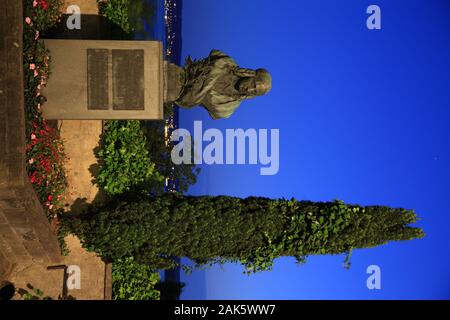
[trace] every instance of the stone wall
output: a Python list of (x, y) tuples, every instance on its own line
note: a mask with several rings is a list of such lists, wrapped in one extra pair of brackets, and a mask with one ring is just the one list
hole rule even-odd
[(26, 176), (25, 161), (25, 128), (23, 74), (22, 49), (22, 32), (23, 16), (22, 1), (14, 0), (3, 0), (0, 12), (0, 137), (0, 280), (7, 279), (13, 268), (22, 266), (35, 262), (53, 264), (61, 261), (57, 239), (51, 229), (44, 212), (34, 191)]

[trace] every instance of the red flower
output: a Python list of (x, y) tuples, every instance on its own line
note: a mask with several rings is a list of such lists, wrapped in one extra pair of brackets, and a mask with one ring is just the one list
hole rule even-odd
[(49, 9), (48, 8), (48, 5), (45, 0), (42, 0), (40, 4), (42, 9), (45, 10)]
[(30, 179), (31, 183), (34, 183), (36, 181), (36, 177), (37, 171), (35, 171), (31, 174)]
[(49, 202), (52, 201), (52, 197), (50, 194), (47, 199)]

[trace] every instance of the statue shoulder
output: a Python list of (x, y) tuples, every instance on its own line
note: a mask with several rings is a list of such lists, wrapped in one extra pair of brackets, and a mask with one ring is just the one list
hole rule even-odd
[(222, 51), (214, 49), (210, 51), (209, 57), (210, 59), (215, 61), (219, 63), (220, 64), (224, 64), (228, 65), (237, 66), (236, 62), (228, 55)]
[(222, 51), (216, 49), (212, 49), (209, 55), (211, 57), (227, 57), (229, 56)]

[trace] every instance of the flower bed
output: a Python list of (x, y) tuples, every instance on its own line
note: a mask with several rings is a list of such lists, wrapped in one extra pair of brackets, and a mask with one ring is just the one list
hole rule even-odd
[(27, 157), (27, 170), (29, 178), (35, 189), (45, 209), (49, 219), (53, 218), (63, 205), (63, 197), (66, 187), (66, 179), (64, 171), (64, 164), (65, 160), (63, 143), (59, 135), (59, 131), (45, 120), (41, 111), (41, 105), (45, 102), (45, 98), (41, 95), (41, 89), (46, 85), (50, 72), (50, 65), (51, 59), (48, 51), (39, 39), (42, 32), (53, 26), (58, 22), (62, 5), (62, 0), (29, 0), (24, 2), (23, 52), (25, 97), (26, 131), (27, 145), (26, 149)]

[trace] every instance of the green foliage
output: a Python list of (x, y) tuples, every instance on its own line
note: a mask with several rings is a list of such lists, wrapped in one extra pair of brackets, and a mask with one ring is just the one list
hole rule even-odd
[[(57, 229), (57, 233), (56, 234), (60, 249), (60, 254), (63, 256), (67, 256), (70, 254), (70, 250), (66, 242), (65, 243), (65, 238), (70, 234), (70, 230), (63, 224), (59, 224)], [(57, 213), (58, 218), (60, 219), (61, 215), (63, 215), (67, 213), (65, 212), (61, 211)]]
[(148, 141), (141, 127), (141, 122), (137, 121), (108, 121), (105, 125), (105, 129), (103, 139), (103, 147), (98, 154), (101, 158), (100, 171), (97, 178), (98, 183), (105, 191), (111, 195), (121, 194), (136, 188), (144, 189), (149, 186), (155, 183), (162, 183), (163, 177), (155, 170), (155, 166), (150, 157), (150, 153), (148, 149)]
[[(171, 151), (174, 145), (172, 141), (170, 141), (169, 137), (165, 137), (165, 121), (149, 121), (145, 123), (146, 135), (149, 142), (149, 146), (156, 169), (161, 175), (170, 180), (177, 185), (178, 192), (183, 193), (188, 191), (190, 185), (192, 185), (196, 183), (200, 169), (193, 164), (183, 164), (177, 165), (172, 162), (171, 155)], [(152, 193), (157, 194), (162, 193), (164, 191), (164, 184), (160, 184), (151, 190)]]
[(103, 138), (103, 144), (98, 153), (100, 161), (100, 166), (96, 181), (109, 195), (119, 195), (131, 192), (135, 194), (143, 193), (162, 194), (165, 190), (165, 182), (167, 178), (176, 183), (180, 192), (186, 192), (189, 186), (195, 183), (200, 170), (193, 165), (185, 164), (173, 165), (170, 154), (173, 145), (165, 138), (165, 121), (149, 121), (144, 123), (139, 121), (107, 121), (105, 127)]
[(73, 216), (68, 222), (71, 229), (80, 238), (87, 249), (98, 253), (106, 259), (112, 261), (131, 256), (139, 262), (162, 268), (168, 268), (174, 265), (171, 257), (188, 257), (199, 265), (230, 261), (242, 263), (248, 273), (272, 269), (273, 260), (281, 256), (295, 256), (299, 263), (303, 263), (308, 255), (331, 254), (344, 254), (356, 248), (368, 248), (384, 244), (389, 241), (417, 239), (424, 236), (422, 229), (407, 226), (417, 221), (414, 211), (378, 206), (363, 207), (355, 205), (347, 205), (340, 201), (328, 202), (317, 202), (251, 197), (244, 199), (225, 196), (211, 197), (207, 196), (199, 197), (185, 196), (174, 193), (167, 193), (156, 197), (100, 210), (79, 218)]
[(144, 22), (151, 26), (154, 19), (156, 9), (152, 3), (147, 1), (125, 0), (98, 0), (99, 8), (99, 13), (104, 16), (110, 21), (127, 34), (130, 35), (137, 32), (148, 34), (145, 29)]
[(134, 261), (133, 257), (127, 257), (129, 258), (119, 259), (113, 263), (112, 277), (113, 281), (112, 288), (114, 300), (160, 300), (160, 292), (154, 286), (159, 282), (160, 278), (159, 273), (154, 272), (148, 265), (140, 264)]
[(129, 21), (128, 8), (130, 0), (98, 0), (99, 9), (99, 13), (108, 18), (112, 22), (119, 26), (122, 30), (128, 33), (132, 31)]
[(47, 296), (44, 296), (44, 294), (42, 290), (33, 288), (30, 293), (28, 291), (23, 294), (23, 299), (26, 300), (52, 300), (51, 297)]
[[(49, 296), (45, 296), (43, 291), (40, 289), (33, 287), (29, 282), (27, 285), (27, 289), (31, 290), (29, 291), (27, 290), (22, 288), (17, 291), (17, 292), (23, 299), (24, 300), (53, 300), (53, 298)], [(58, 300), (76, 300), (73, 296), (69, 295), (70, 296), (65, 296), (59, 295), (57, 299)]]
[(128, 4), (128, 14), (129, 24), (131, 27), (133, 33), (144, 33), (148, 38), (149, 34), (145, 27), (144, 22), (150, 26), (154, 24), (155, 20), (155, 16), (157, 9), (155, 4), (150, 1), (134, 1), (130, 0)]

